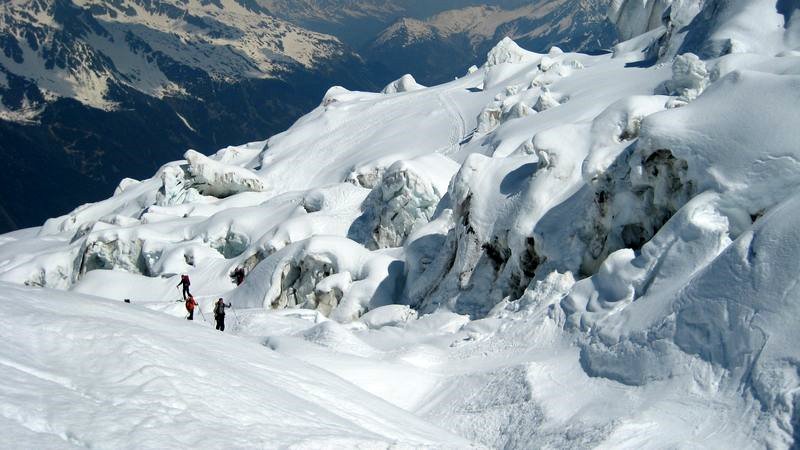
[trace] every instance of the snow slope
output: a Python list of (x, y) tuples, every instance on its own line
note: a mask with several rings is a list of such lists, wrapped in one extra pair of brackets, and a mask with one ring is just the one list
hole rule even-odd
[[(36, 229), (1, 236), (0, 280), (30, 286), (9, 288), (9, 298), (36, 297), (33, 285), (132, 301), (177, 319), (183, 314), (175, 287), (181, 273), (189, 273), (203, 312), (221, 295), (241, 311), (227, 332), (240, 335), (244, 354), (251, 340), (277, 351), (278, 361), (300, 359), (461, 438), (494, 448), (565, 447), (632, 448), (788, 448), (794, 446), (798, 429), (797, 271), (798, 133), (800, 70), (796, 11), (783, 3), (734, 1), (615, 2), (610, 14), (632, 39), (616, 46), (611, 54), (591, 56), (550, 49), (546, 55), (526, 51), (505, 38), (488, 53), (486, 64), (449, 83), (425, 88), (402, 78), (381, 93), (353, 92), (333, 86), (317, 107), (284, 132), (261, 142), (226, 148), (208, 157), (189, 150), (184, 160), (168, 163), (151, 180), (125, 180), (111, 199), (81, 207)], [(236, 288), (227, 276), (236, 266), (248, 269), (245, 283)], [(426, 429), (408, 421), (421, 440), (438, 446)], [(383, 437), (384, 424), (368, 425)]]
[(0, 373), (5, 381), (0, 389), (4, 448), (63, 448), (86, 447), (113, 448), (405, 448), (435, 447), (464, 448), (469, 444), (360, 389), (330, 373), (291, 358), (284, 358), (263, 346), (234, 337), (220, 337), (210, 329), (137, 306), (85, 296), (42, 290), (31, 290), (4, 284), (0, 296), (0, 310), (10, 325), (0, 331), (4, 344), (0, 353)]

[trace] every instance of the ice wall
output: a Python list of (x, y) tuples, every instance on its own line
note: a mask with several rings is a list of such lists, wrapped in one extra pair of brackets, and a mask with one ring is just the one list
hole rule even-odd
[(800, 30), (796, 21), (791, 20), (796, 16), (797, 5), (791, 2), (760, 0), (613, 0), (608, 11), (608, 17), (617, 27), (622, 40), (630, 39), (652, 30), (662, 30), (661, 38), (649, 50), (650, 57), (668, 61), (677, 55), (689, 52), (697, 54), (703, 59), (713, 58), (728, 54), (743, 53), (776, 54), (788, 47), (796, 47), (800, 40)]

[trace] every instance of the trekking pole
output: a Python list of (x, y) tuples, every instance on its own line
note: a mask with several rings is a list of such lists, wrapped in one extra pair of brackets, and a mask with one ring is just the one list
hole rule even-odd
[(241, 323), (239, 319), (235, 309), (231, 303), (231, 310), (233, 311), (235, 319), (236, 319), (237, 323), (237, 324), (241, 329)]
[(198, 304), (198, 311), (200, 312), (202, 319), (203, 317), (204, 322), (208, 322), (204, 315), (203, 311), (202, 313), (202, 309)]

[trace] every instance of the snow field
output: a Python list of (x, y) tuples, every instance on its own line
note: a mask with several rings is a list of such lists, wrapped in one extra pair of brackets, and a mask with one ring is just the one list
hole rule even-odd
[[(187, 151), (186, 160), (167, 164), (151, 180), (123, 181), (114, 198), (85, 205), (41, 228), (4, 236), (0, 245), (0, 280), (77, 292), (52, 307), (66, 316), (45, 316), (38, 328), (29, 309), (53, 292), (8, 286), (6, 306), (24, 333), (48, 333), (47, 323), (58, 324), (54, 336), (78, 321), (67, 314), (73, 302), (93, 319), (88, 326), (112, 321), (107, 331), (85, 331), (84, 339), (66, 341), (82, 357), (33, 365), (25, 362), (32, 354), (62, 354), (23, 339), (6, 357), (20, 383), (38, 383), (47, 367), (68, 367), (46, 376), (64, 381), (42, 410), (63, 408), (64, 385), (80, 385), (81, 360), (105, 364), (95, 354), (117, 357), (91, 344), (93, 332), (113, 342), (131, 333), (174, 338), (183, 330), (227, 355), (212, 364), (191, 359), (182, 370), (258, 379), (264, 388), (241, 406), (249, 412), (269, 389), (283, 389), (280, 406), (303, 401), (300, 412), (277, 411), (282, 421), (262, 424), (269, 409), (244, 415), (259, 424), (252, 434), (241, 432), (242, 446), (255, 445), (272, 432), (285, 437), (286, 446), (453, 445), (440, 428), (490, 448), (791, 448), (798, 433), (796, 306), (799, 38), (795, 11), (766, 1), (613, 2), (611, 12), (623, 35), (634, 39), (616, 46), (612, 54), (589, 56), (552, 49), (544, 55), (523, 50), (505, 38), (488, 55), (486, 64), (460, 79), (427, 89), (403, 77), (382, 93), (361, 93), (334, 86), (318, 106), (288, 130), (261, 143), (230, 147), (208, 157)], [(25, 399), (6, 402), (12, 412), (2, 415), (22, 439), (80, 439), (80, 442), (115, 442), (116, 434), (94, 434), (59, 416), (43, 418)], [(180, 273), (189, 273), (204, 312), (216, 297), (228, 298), (242, 315), (228, 331), (238, 338), (210, 333), (207, 323), (185, 324), (175, 288)], [(130, 298), (162, 313), (136, 316), (150, 325), (131, 325), (114, 313), (122, 305), (86, 299), (83, 292), (112, 299)], [(122, 392), (120, 399), (175, 394), (185, 404), (192, 399), (183, 386), (133, 377), (141, 390)], [(296, 435), (294, 425), (310, 422), (318, 407), (320, 418), (311, 435)], [(249, 276), (238, 289), (227, 278), (233, 267), (246, 267)], [(388, 417), (371, 417), (373, 410), (394, 405)], [(124, 379), (125, 373), (101, 372), (99, 379)], [(272, 380), (268, 375), (285, 365), (287, 374)], [(176, 403), (159, 411), (189, 410)]]
[(262, 345), (219, 333), (196, 324), (127, 304), (54, 291), (34, 290), (3, 284), (0, 307), (9, 324), (0, 333), (5, 344), (0, 351), (0, 370), (6, 382), (0, 390), (6, 445), (61, 448), (83, 447), (118, 448), (331, 448), (341, 445), (365, 448), (469, 447), (468, 443), (405, 412), (331, 374), (291, 358), (282, 357)]

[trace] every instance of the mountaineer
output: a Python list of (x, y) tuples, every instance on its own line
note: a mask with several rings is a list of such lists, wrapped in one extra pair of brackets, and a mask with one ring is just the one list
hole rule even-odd
[(181, 279), (179, 283), (176, 287), (180, 287), (183, 286), (183, 290), (182, 292), (184, 300), (185, 300), (192, 295), (191, 294), (189, 290), (190, 283), (191, 285), (190, 280), (188, 275), (184, 274), (185, 275), (181, 275)]
[(216, 323), (216, 329), (224, 332), (225, 326), (225, 308), (230, 308), (232, 303), (225, 304), (222, 298), (219, 298), (214, 308), (214, 315)]
[(188, 299), (185, 301), (185, 305), (188, 312), (187, 320), (193, 320), (193, 313), (195, 308), (198, 304), (193, 297), (194, 296), (189, 295)]

